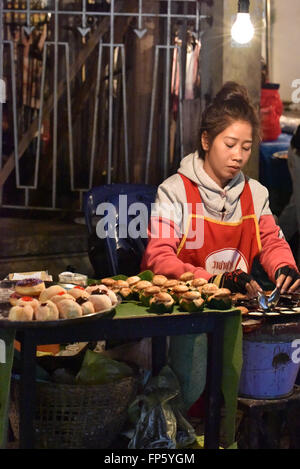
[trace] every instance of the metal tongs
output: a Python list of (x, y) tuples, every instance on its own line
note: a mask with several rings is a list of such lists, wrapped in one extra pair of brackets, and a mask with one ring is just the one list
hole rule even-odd
[(261, 308), (266, 311), (270, 309), (271, 307), (275, 307), (277, 304), (280, 298), (280, 289), (276, 287), (271, 293), (268, 297), (262, 293), (258, 291), (258, 303)]

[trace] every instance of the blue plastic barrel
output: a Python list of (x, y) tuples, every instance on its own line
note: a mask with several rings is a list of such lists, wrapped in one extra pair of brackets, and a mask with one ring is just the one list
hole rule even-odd
[(282, 341), (276, 340), (273, 336), (273, 341), (248, 340), (244, 337), (243, 344), (243, 363), (240, 381), (239, 396), (257, 399), (276, 399), (281, 397), (285, 397), (291, 394), (295, 383), (299, 368), (299, 363), (294, 363), (292, 359), (292, 355), (295, 350), (292, 346), (293, 339)]

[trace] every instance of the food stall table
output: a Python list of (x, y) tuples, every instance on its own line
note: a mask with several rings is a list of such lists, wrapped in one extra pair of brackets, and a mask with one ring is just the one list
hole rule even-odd
[(106, 340), (135, 339), (146, 337), (152, 337), (152, 359), (153, 373), (157, 374), (165, 363), (166, 357), (166, 337), (178, 335), (208, 333), (207, 389), (208, 395), (205, 422), (205, 448), (219, 448), (220, 410), (222, 402), (222, 394), (221, 389), (223, 362), (223, 341), (226, 318), (240, 315), (240, 311), (235, 309), (224, 311), (206, 311), (199, 313), (192, 313), (174, 312), (170, 314), (157, 315), (148, 313), (146, 308), (133, 303), (129, 308), (129, 303), (123, 303), (117, 306), (115, 317), (83, 317), (78, 319), (43, 322), (18, 323), (17, 328), (13, 321), (0, 321), (0, 327), (16, 328), (16, 339), (21, 343), (21, 375), (20, 398), (20, 448), (34, 448), (34, 431), (35, 397), (36, 349), (38, 345)]

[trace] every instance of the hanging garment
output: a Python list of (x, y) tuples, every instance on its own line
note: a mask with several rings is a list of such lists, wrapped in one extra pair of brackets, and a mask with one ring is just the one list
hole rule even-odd
[[(200, 41), (195, 41), (194, 47), (188, 46), (186, 54), (186, 67), (185, 88), (184, 92), (183, 99), (189, 100), (193, 100), (195, 97), (195, 92), (196, 86), (198, 82), (199, 60), (200, 55), (201, 45)], [(180, 61), (178, 47), (175, 47), (173, 55), (172, 74), (171, 84), (172, 106), (173, 113), (176, 115), (178, 108), (179, 89), (181, 82)], [(178, 40), (176, 44), (179, 44)]]

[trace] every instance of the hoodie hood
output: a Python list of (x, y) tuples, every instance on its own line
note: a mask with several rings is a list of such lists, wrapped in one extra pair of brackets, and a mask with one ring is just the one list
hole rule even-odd
[(222, 211), (228, 214), (235, 210), (241, 194), (244, 188), (245, 182), (245, 177), (241, 171), (230, 181), (226, 187), (222, 188), (206, 173), (203, 167), (203, 161), (199, 156), (197, 150), (195, 153), (191, 153), (181, 160), (181, 163), (177, 173), (182, 174), (198, 185), (202, 199), (208, 211), (212, 213), (219, 213)]

